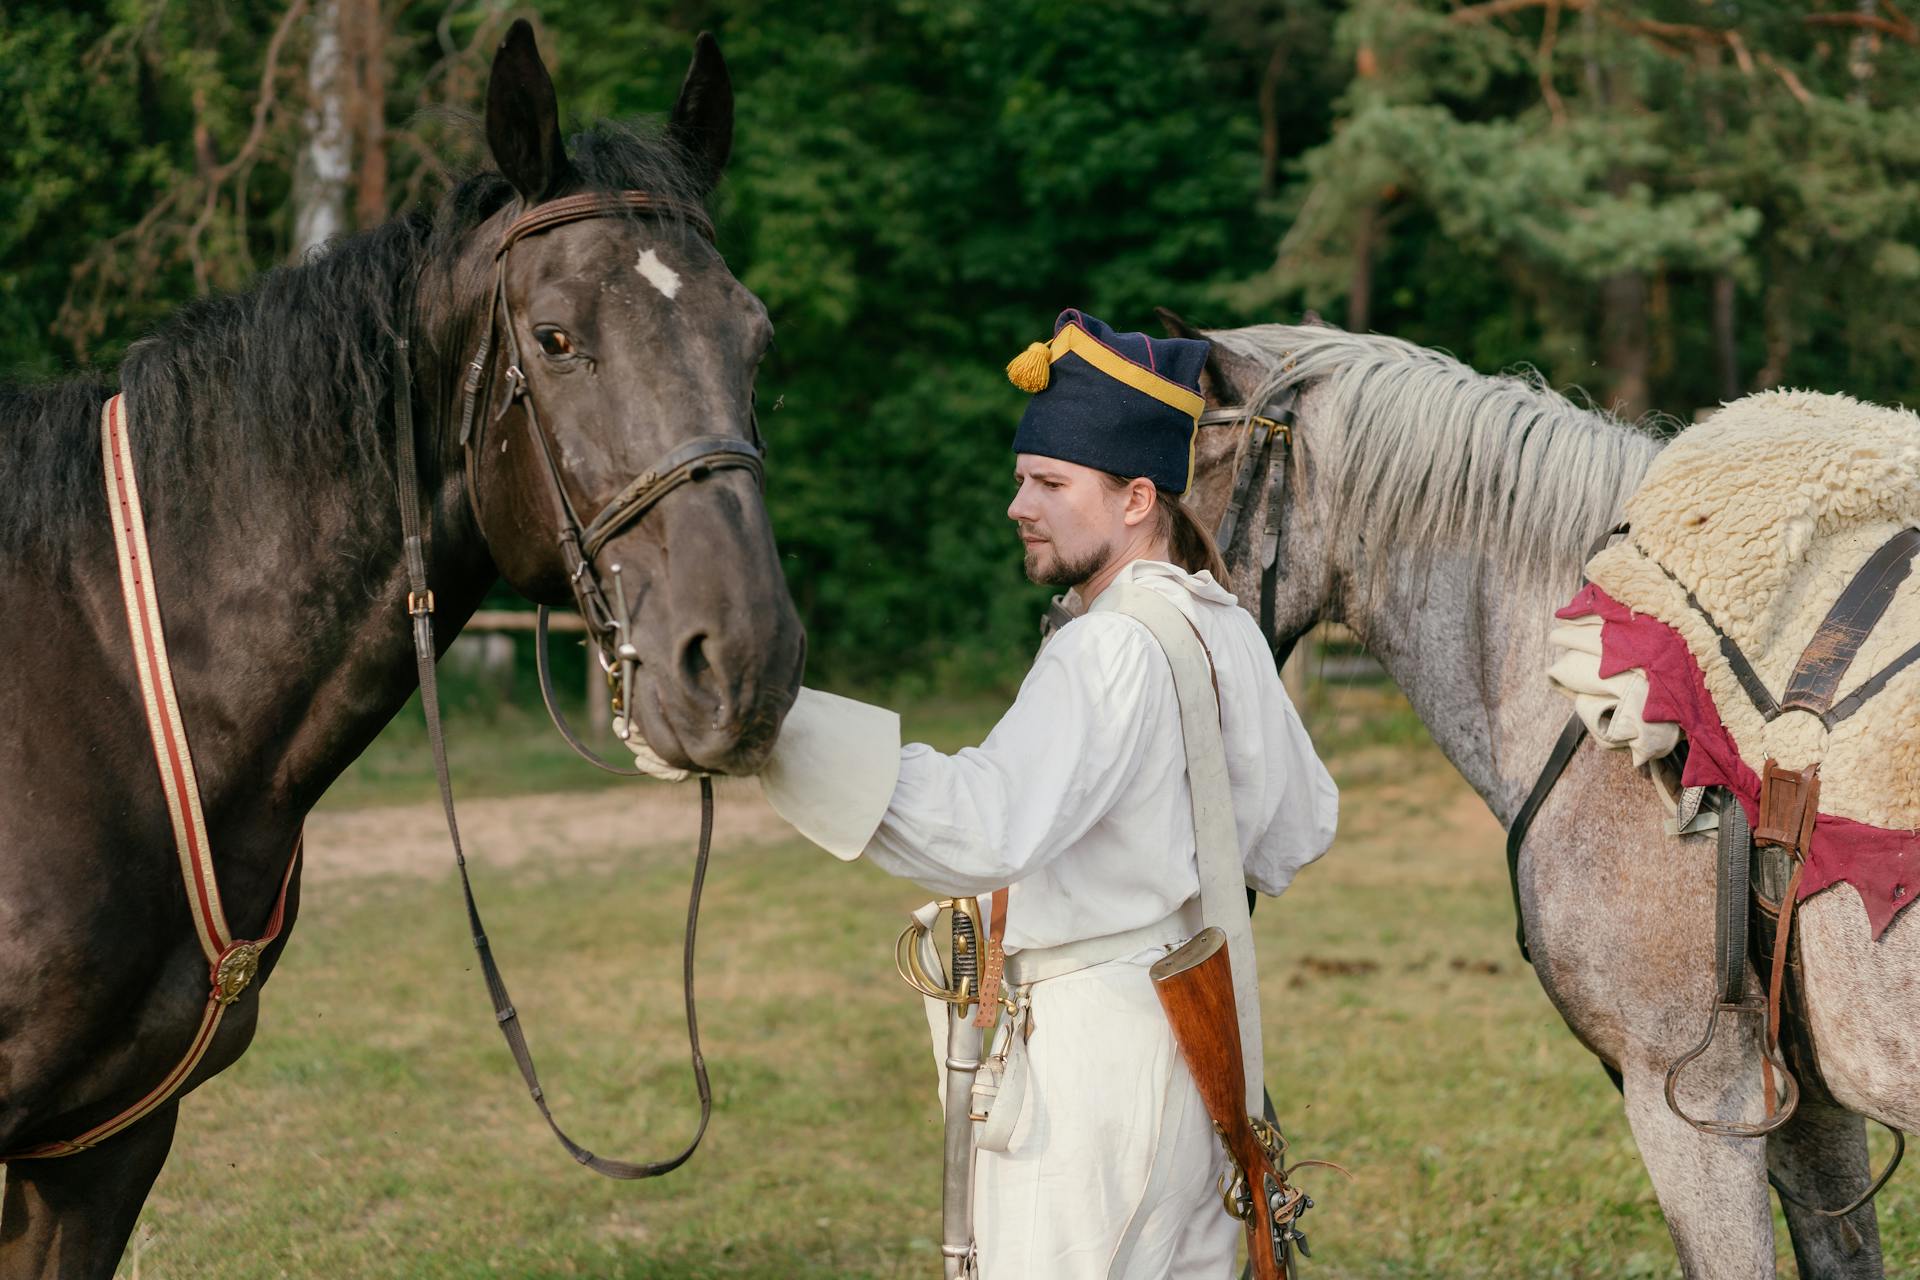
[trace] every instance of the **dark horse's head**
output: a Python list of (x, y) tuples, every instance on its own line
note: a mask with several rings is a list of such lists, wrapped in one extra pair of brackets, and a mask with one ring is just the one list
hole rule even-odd
[(472, 511), (498, 569), (514, 587), (536, 602), (558, 606), (580, 599), (609, 658), (628, 657), (627, 714), (657, 753), (675, 765), (727, 772), (752, 772), (764, 758), (799, 685), (805, 638), (784, 582), (761, 493), (752, 382), (772, 332), (764, 306), (733, 275), (704, 234), (703, 202), (725, 167), (732, 141), (732, 90), (713, 38), (702, 35), (663, 140), (672, 160), (653, 179), (666, 190), (604, 192), (569, 157), (559, 129), (554, 88), (526, 23), (518, 22), (495, 55), (488, 92), (487, 137), (496, 165), (517, 196), (480, 228), (466, 255), (469, 280), (486, 279), (487, 291), (472, 317), (472, 378), (462, 435)]

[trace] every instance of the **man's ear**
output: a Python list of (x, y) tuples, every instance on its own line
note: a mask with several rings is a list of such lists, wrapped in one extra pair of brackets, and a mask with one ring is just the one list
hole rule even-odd
[(1128, 482), (1123, 518), (1128, 527), (1135, 527), (1152, 518), (1156, 503), (1165, 500), (1151, 480), (1139, 476)]

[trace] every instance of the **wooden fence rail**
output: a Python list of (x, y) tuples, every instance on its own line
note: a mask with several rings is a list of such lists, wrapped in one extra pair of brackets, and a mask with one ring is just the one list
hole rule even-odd
[[(537, 626), (537, 615), (531, 610), (477, 610), (460, 634), (462, 639), (469, 635), (501, 634), (510, 636), (533, 633)], [(611, 728), (611, 712), (604, 675), (595, 656), (589, 653), (586, 661), (585, 700), (589, 725), (596, 731), (605, 731)], [(550, 615), (549, 628), (552, 633), (570, 636), (585, 635), (586, 623), (576, 612), (556, 611)]]
[[(1291, 699), (1304, 716), (1308, 684), (1314, 680), (1364, 680), (1385, 678), (1375, 661), (1361, 650), (1357, 637), (1341, 623), (1320, 624), (1300, 640), (1281, 674)], [(510, 610), (477, 610), (463, 630), (461, 638), (493, 634), (512, 636), (534, 633), (537, 617), (532, 611)], [(588, 722), (592, 729), (603, 733), (611, 728), (611, 712), (604, 675), (594, 655), (587, 654), (584, 688)], [(585, 635), (585, 622), (574, 612), (553, 612), (549, 630), (561, 636)]]

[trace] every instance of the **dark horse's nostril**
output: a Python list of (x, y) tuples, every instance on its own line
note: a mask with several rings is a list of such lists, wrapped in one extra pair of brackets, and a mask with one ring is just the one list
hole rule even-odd
[(704, 643), (706, 637), (702, 634), (696, 634), (684, 645), (681, 657), (681, 666), (683, 674), (692, 682), (698, 683), (711, 667), (705, 652)]

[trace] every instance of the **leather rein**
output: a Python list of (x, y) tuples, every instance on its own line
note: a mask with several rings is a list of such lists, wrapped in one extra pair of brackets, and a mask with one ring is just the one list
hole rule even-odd
[[(641, 659), (632, 638), (621, 565), (612, 564), (613, 598), (609, 599), (596, 558), (613, 538), (630, 529), (680, 486), (727, 468), (749, 470), (764, 484), (763, 453), (756, 422), (751, 442), (714, 434), (695, 437), (676, 446), (624, 487), (591, 520), (583, 522), (563, 482), (550, 436), (542, 427), (522, 360), (505, 283), (509, 252), (517, 242), (556, 227), (590, 219), (652, 213), (680, 218), (712, 242), (714, 231), (703, 210), (641, 191), (573, 195), (534, 206), (508, 226), (496, 251), (489, 317), (464, 379), (460, 436), (468, 494), (477, 524), (482, 523), (475, 461), (488, 433), (516, 404), (522, 408), (542, 465), (539, 469), (562, 520), (558, 539), (570, 585), (602, 663), (616, 687), (616, 706), (632, 707), (632, 683)], [(578, 1144), (561, 1129), (552, 1114), (509, 992), (494, 959), (469, 879), (456, 817), (437, 692), (432, 593), (428, 585), (408, 337), (396, 339), (396, 396), (397, 469), (412, 630), (424, 711), (439, 788), (473, 938), (497, 1021), (532, 1099), (560, 1143), (577, 1162), (601, 1175), (626, 1180), (660, 1176), (682, 1165), (697, 1148), (711, 1119), (712, 1093), (698, 1032), (694, 984), (695, 941), (702, 888), (710, 854), (714, 809), (712, 778), (701, 774), (701, 828), (691, 884), (682, 958), (684, 1003), (699, 1106), (699, 1124), (685, 1148), (663, 1161), (636, 1163), (599, 1156)], [(622, 775), (640, 772), (607, 764), (578, 739), (557, 711), (547, 664), (547, 607), (539, 607), (538, 650), (543, 699), (568, 745), (602, 768)], [(490, 418), (479, 413), (481, 392), (495, 363), (509, 389)], [(495, 332), (505, 337), (496, 359)]]

